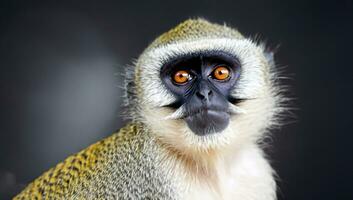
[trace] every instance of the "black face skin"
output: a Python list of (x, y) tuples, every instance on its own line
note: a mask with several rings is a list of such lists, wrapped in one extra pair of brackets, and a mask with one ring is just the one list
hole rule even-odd
[[(186, 114), (184, 118), (189, 128), (197, 135), (201, 136), (222, 131), (228, 126), (231, 113), (230, 114), (228, 106), (229, 102), (234, 103), (235, 99), (230, 96), (231, 89), (235, 86), (236, 81), (239, 76), (240, 68), (238, 60), (234, 57), (221, 52), (203, 52), (176, 58), (162, 67), (160, 75), (162, 80), (166, 86), (175, 96), (177, 101), (167, 106), (176, 109), (183, 105), (185, 106)], [(179, 70), (187, 71), (190, 75), (189, 80), (182, 84), (176, 82), (173, 78), (174, 74)], [(214, 75), (214, 71), (218, 66), (226, 67), (229, 71), (229, 77), (224, 80), (218, 80)]]

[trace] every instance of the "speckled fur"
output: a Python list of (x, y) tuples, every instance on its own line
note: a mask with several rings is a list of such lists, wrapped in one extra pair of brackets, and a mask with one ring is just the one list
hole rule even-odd
[(172, 179), (167, 177), (167, 172), (158, 167), (162, 160), (165, 154), (160, 146), (155, 141), (141, 124), (130, 124), (123, 128), (118, 132), (107, 138), (70, 157), (55, 167), (46, 172), (29, 185), (17, 196), (13, 199), (177, 199), (173, 188), (169, 187), (172, 183)]

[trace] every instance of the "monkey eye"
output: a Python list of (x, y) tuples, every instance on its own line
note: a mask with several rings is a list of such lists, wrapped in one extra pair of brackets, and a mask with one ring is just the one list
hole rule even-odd
[(229, 79), (230, 75), (230, 71), (228, 67), (225, 65), (219, 65), (217, 66), (216, 66), (212, 73), (212, 78), (213, 78), (220, 81), (224, 81), (228, 79)]
[(174, 82), (175, 83), (179, 85), (182, 85), (186, 83), (192, 79), (192, 75), (187, 71), (183, 70), (180, 70), (176, 72), (172, 75), (172, 78)]

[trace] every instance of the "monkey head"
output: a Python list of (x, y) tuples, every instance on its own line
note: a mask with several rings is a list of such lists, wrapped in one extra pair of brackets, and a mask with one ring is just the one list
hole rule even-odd
[(276, 123), (276, 115), (281, 109), (281, 95), (276, 79), (272, 53), (265, 50), (264, 46), (246, 38), (236, 30), (223, 25), (214, 24), (202, 19), (185, 21), (159, 37), (144, 51), (135, 64), (135, 68), (127, 73), (126, 89), (127, 93), (127, 104), (130, 108), (130, 117), (134, 120), (141, 121), (146, 124), (162, 143), (183, 152), (198, 152), (222, 149), (227, 146), (237, 146), (255, 142), (260, 138), (267, 129)]

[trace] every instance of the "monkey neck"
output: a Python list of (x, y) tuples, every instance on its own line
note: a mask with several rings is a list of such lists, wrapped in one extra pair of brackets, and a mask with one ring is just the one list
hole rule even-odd
[(224, 157), (223, 153), (215, 149), (211, 149), (202, 151), (197, 151), (189, 152), (178, 149), (166, 144), (159, 140), (156, 142), (166, 151), (167, 160), (171, 160), (169, 168), (173, 171), (181, 172), (181, 176), (187, 180), (187, 183), (194, 184), (200, 184), (204, 185), (218, 193), (219, 193), (219, 176), (221, 172), (226, 171), (227, 166), (223, 164), (224, 162)]
[[(180, 134), (178, 130), (174, 129), (163, 129), (160, 127), (154, 127), (142, 122), (145, 133), (151, 135), (152, 143), (158, 150), (163, 152), (162, 161), (163, 165), (162, 168), (167, 169), (172, 172), (171, 176), (179, 177), (183, 177), (191, 184), (200, 184), (205, 185), (217, 192), (219, 183), (224, 176), (229, 172), (230, 165), (232, 157), (237, 150), (231, 146), (234, 145), (214, 147), (210, 146), (207, 148), (194, 148), (181, 145), (178, 146), (177, 141), (185, 139)], [(165, 134), (174, 135), (170, 138), (166, 139)], [(159, 131), (164, 131), (161, 133), (156, 134)], [(237, 148), (241, 148), (239, 145)], [(175, 172), (178, 174), (173, 174)]]

